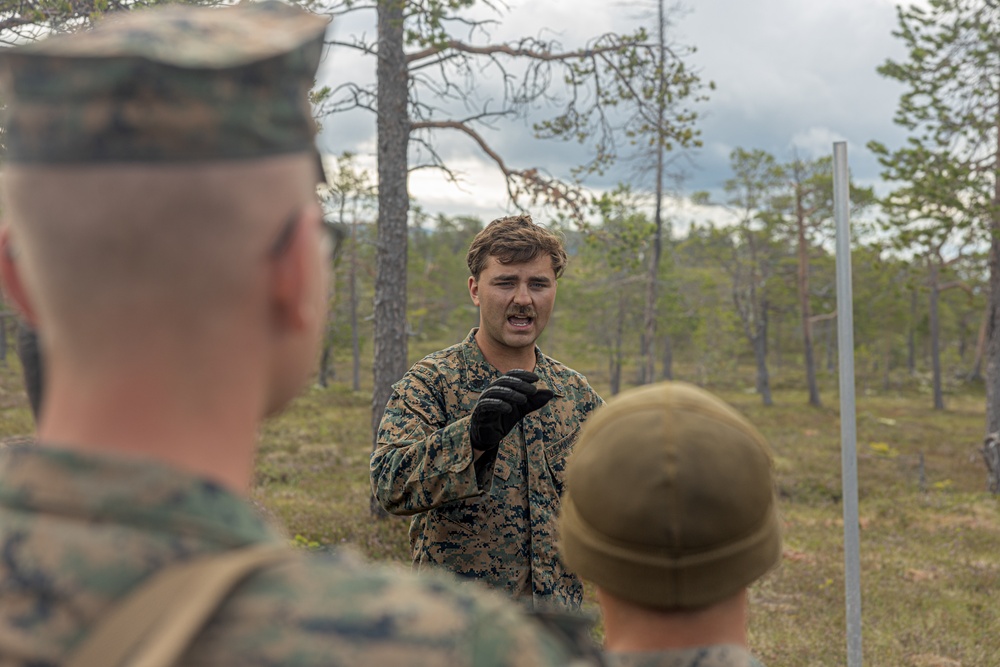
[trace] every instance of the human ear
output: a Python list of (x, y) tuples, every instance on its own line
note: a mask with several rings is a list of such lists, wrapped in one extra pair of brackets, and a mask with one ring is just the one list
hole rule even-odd
[(468, 282), (468, 286), (471, 299), (474, 305), (478, 307), (480, 305), (479, 298), (478, 294), (479, 290), (478, 282), (474, 276), (470, 276)]
[(318, 259), (315, 228), (318, 224), (313, 207), (307, 207), (297, 213), (289, 225), (288, 235), (276, 250), (269, 255), (270, 271), (269, 294), (271, 310), (276, 328), (284, 330), (299, 331), (311, 325), (318, 316), (312, 292), (316, 287), (311, 279), (311, 272), (315, 270)]

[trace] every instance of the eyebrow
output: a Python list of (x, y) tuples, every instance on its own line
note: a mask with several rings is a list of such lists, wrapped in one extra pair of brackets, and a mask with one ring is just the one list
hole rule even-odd
[[(519, 280), (519, 276), (516, 274), (505, 274), (496, 276), (492, 280), (492, 282)], [(529, 276), (525, 279), (530, 282), (537, 282), (552, 283), (551, 278), (543, 275), (537, 275), (533, 276)]]

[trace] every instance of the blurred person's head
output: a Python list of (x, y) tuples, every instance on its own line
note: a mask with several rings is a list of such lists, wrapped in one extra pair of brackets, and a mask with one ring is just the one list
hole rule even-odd
[(322, 46), (325, 21), (277, 2), (223, 10), (181, 7), (127, 13), (100, 22), (94, 30), (56, 37), (2, 55), (2, 71), (6, 116), (4, 197), (3, 276), (6, 290), (38, 333), (53, 377), (104, 377), (114, 368), (141, 372), (142, 365), (187, 356), (192, 374), (220, 355), (244, 353), (245, 363), (259, 371), (254, 378), (262, 414), (279, 408), (298, 391), (311, 369), (324, 320), (327, 272), (320, 210), (316, 200), (315, 129), (307, 97)]
[[(712, 394), (685, 383), (666, 382), (627, 391), (612, 399), (587, 422), (567, 466), (567, 478), (560, 519), (560, 553), (569, 568), (596, 585), (607, 625), (608, 647), (651, 650), (658, 647), (681, 647), (721, 638), (731, 643), (745, 643), (746, 588), (780, 562), (781, 540), (775, 497), (772, 456), (768, 443), (745, 418)], [(664, 628), (643, 647), (627, 646), (621, 636), (646, 623)]]
[(38, 335), (44, 364), (44, 401), (38, 423), (38, 442), (103, 454), (144, 457), (212, 479), (239, 493), (248, 487), (260, 419), (290, 402), (313, 371), (326, 318), (329, 244), (316, 194), (318, 172), (309, 93), (323, 45), (327, 20), (281, 2), (261, 2), (216, 9), (175, 4), (110, 15), (90, 29), (0, 51), (0, 90), (5, 104), (4, 227), (0, 234), (0, 272), (6, 293)]

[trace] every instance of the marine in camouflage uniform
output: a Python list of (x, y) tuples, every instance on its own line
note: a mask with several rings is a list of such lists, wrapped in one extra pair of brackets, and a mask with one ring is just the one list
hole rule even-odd
[[(217, 9), (170, 6), (107, 19), (91, 30), (0, 53), (0, 82), (6, 109), (5, 211), (11, 224), (0, 231), (0, 268), (6, 289), (41, 338), (46, 360), (46, 392), (37, 445), (0, 451), (0, 666), (60, 666), (119, 602), (164, 568), (206, 554), (281, 541), (245, 500), (259, 420), (289, 402), (311, 373), (325, 317), (327, 259), (321, 253), (321, 214), (314, 196), (314, 127), (307, 98), (322, 47), (326, 21), (278, 2)], [(318, 557), (302, 553), (256, 573), (234, 591), (182, 659), (184, 665), (483, 665), (566, 664), (565, 650), (501, 596), (461, 585), (451, 577), (424, 577), (362, 565), (348, 554)], [(82, 284), (86, 299), (67, 298)]]
[[(242, 498), (211, 482), (155, 463), (118, 457), (88, 456), (44, 446), (0, 451), (0, 544), (4, 550), (0, 571), (0, 665), (58, 665), (116, 602), (165, 565), (224, 550), (282, 540)], [(241, 586), (199, 637), (181, 662), (185, 665), (487, 665), (566, 664), (562, 649), (541, 636), (500, 597), (480, 594), (445, 577), (420, 577), (364, 564), (349, 554), (307, 555), (266, 569)]]
[[(482, 324), (460, 343), (419, 360), (394, 387), (379, 429), (377, 447), (371, 459), (372, 492), (386, 510), (394, 514), (414, 515), (409, 532), (413, 564), (418, 571), (434, 565), (497, 588), (534, 608), (580, 609), (583, 588), (579, 579), (564, 567), (556, 549), (556, 518), (563, 487), (565, 461), (576, 440), (581, 424), (603, 402), (581, 374), (544, 355), (534, 344), (526, 349), (533, 357), (533, 371), (537, 378), (536, 386), (550, 390), (554, 396), (544, 406), (524, 416), (500, 442), (498, 447), (477, 459), (470, 438), (470, 421), (483, 393), (503, 376), (487, 359), (476, 337), (483, 335)], [(512, 219), (502, 219), (491, 224), (505, 224)]]

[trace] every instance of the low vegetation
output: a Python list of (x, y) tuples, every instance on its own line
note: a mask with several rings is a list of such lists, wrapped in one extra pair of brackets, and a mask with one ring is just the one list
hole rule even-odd
[[(1000, 606), (995, 603), (1000, 587), (1000, 505), (985, 490), (985, 470), (978, 450), (983, 430), (983, 399), (980, 391), (950, 392), (947, 411), (929, 411), (925, 390), (915, 383), (895, 393), (859, 395), (857, 419), (862, 553), (862, 602), (865, 664), (918, 667), (988, 667), (997, 665), (1000, 654)], [(839, 422), (834, 386), (825, 387), (827, 408), (807, 408), (805, 390), (784, 388), (778, 376), (773, 407), (764, 407), (752, 389), (752, 371), (746, 370), (726, 386), (710, 386), (754, 421), (773, 444), (785, 533), (783, 565), (752, 589), (751, 644), (768, 667), (837, 666), (846, 664)], [(374, 560), (407, 563), (407, 520), (395, 518), (373, 519), (368, 512), (369, 386), (354, 393), (335, 381), (329, 389), (310, 388), (283, 413), (264, 425), (251, 497), (300, 545), (313, 548), (352, 547)], [(30, 431), (31, 421), (16, 370), (0, 371), (0, 429), (5, 436)], [(607, 392), (606, 376), (581, 364), (600, 391)]]
[[(1000, 504), (985, 491), (985, 469), (979, 452), (985, 420), (982, 391), (952, 386), (946, 411), (928, 410), (928, 385), (919, 378), (893, 384), (901, 389), (883, 395), (859, 386), (857, 418), (861, 538), (863, 636), (865, 664), (922, 667), (989, 667), (998, 664), (1000, 637), (988, 629), (1000, 627), (1000, 607), (994, 602), (1000, 586)], [(751, 644), (768, 667), (837, 666), (846, 664), (839, 413), (835, 385), (826, 377), (827, 408), (808, 408), (805, 389), (786, 388), (780, 375), (775, 378), (774, 406), (764, 408), (753, 388), (753, 372), (746, 368), (725, 386), (709, 386), (759, 425), (774, 447), (786, 548), (782, 565), (752, 590)], [(371, 559), (406, 563), (408, 554), (406, 519), (373, 520), (368, 513), (368, 393), (335, 389), (310, 389), (292, 407), (264, 427), (253, 495), (282, 521), (290, 536), (320, 544), (352, 544)], [(606, 373), (579, 363), (600, 391), (607, 393)]]

